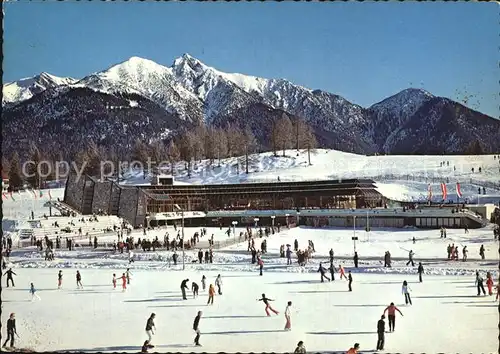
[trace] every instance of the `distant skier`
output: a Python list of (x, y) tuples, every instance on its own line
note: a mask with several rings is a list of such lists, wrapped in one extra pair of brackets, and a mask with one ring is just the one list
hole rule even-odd
[(411, 290), (408, 286), (408, 284), (406, 280), (404, 280), (402, 286), (402, 294), (404, 295), (405, 299), (405, 304), (408, 305), (408, 302), (411, 306), (412, 304), (412, 303), (409, 291)]
[(217, 286), (219, 296), (220, 295), (222, 295), (222, 291), (221, 289), (222, 285), (222, 281), (221, 276), (219, 273), (215, 281), (215, 285)]
[(382, 315), (380, 320), (377, 323), (377, 330), (378, 338), (376, 348), (376, 350), (382, 350), (384, 349), (385, 339), (385, 320), (384, 322), (385, 317), (386, 316)]
[(61, 289), (62, 288), (62, 284), (63, 276), (62, 270), (59, 270), (58, 275), (58, 289)]
[(323, 266), (321, 262), (319, 265), (318, 271), (316, 272), (320, 272), (321, 276), (321, 282), (323, 283), (325, 278), (326, 279), (329, 281), (331, 281), (330, 278), (329, 278), (325, 275), (326, 271), (326, 270)]
[(200, 342), (199, 344), (200, 334), (199, 323), (202, 315), (202, 311), (198, 311), (198, 313), (194, 320), (193, 325), (193, 330), (195, 331), (196, 335), (194, 342), (196, 346), (201, 346)]
[(408, 263), (407, 261), (406, 265), (407, 267), (410, 263), (413, 267), (414, 265), (414, 261), (413, 259), (414, 253), (411, 249), (409, 252), (408, 259)]
[(419, 282), (423, 282), (422, 276), (424, 272), (424, 270), (423, 266), (421, 262), (419, 262), (419, 265), (417, 270), (419, 278)]
[(12, 283), (12, 286), (15, 287), (15, 286), (12, 274), (13, 275), (17, 275), (16, 273), (12, 271), (12, 268), (11, 268), (5, 272), (4, 275), (4, 276), (7, 275), (7, 281), (6, 279), (7, 286), (5, 287), (9, 287), (9, 279)]
[(32, 300), (30, 301), (34, 301), (35, 299), (35, 298), (39, 300), (41, 300), (41, 299), (38, 295), (37, 293), (36, 295), (36, 290), (33, 283), (31, 283), (30, 288), (30, 290), (29, 291), (32, 296)]
[(303, 341), (299, 341), (297, 345), (297, 347), (294, 352), (294, 354), (306, 354), (306, 349), (304, 345)]
[(153, 330), (153, 329), (156, 330), (155, 324), (154, 321), (156, 315), (154, 314), (156, 313), (152, 313), (148, 319), (146, 325), (145, 330), (148, 337), (149, 343), (153, 342), (152, 341), (152, 335), (154, 335), (155, 334)]
[(486, 294), (483, 283), (484, 280), (483, 279), (478, 270), (476, 273), (476, 277), (475, 284), (477, 287), (477, 296), (480, 296), (481, 294), (481, 290), (483, 293), (483, 295), (487, 295)]
[(264, 301), (262, 302), (266, 305), (265, 310), (267, 316), (271, 316), (269, 312), (270, 309), (274, 314), (279, 314), (279, 312), (275, 310), (270, 306), (269, 302), (275, 300), (270, 299), (265, 296), (265, 294), (262, 294), (262, 298), (258, 299), (258, 301)]
[(14, 334), (18, 335), (17, 334), (15, 319), (15, 314), (11, 313), (8, 320), (7, 321), (7, 337), (2, 347), (6, 347), (7, 344), (10, 339), (10, 348), (14, 348), (14, 340), (15, 342)]
[(354, 252), (353, 263), (354, 261), (354, 267), (357, 268), (358, 268), (358, 265), (359, 257), (357, 253), (358, 252)]
[(81, 282), (81, 275), (79, 271), (77, 269), (76, 276), (76, 280), (77, 288), (83, 288), (83, 286)]
[(352, 282), (353, 280), (352, 275), (350, 270), (348, 273), (348, 288), (351, 293), (352, 291)]
[(213, 285), (214, 284), (210, 284), (209, 286), (208, 293), (208, 298), (207, 305), (209, 305), (209, 304), (213, 305), (214, 298), (215, 294), (215, 289)]
[(292, 301), (288, 301), (287, 306), (285, 310), (285, 319), (286, 321), (284, 330), (287, 331), (291, 330), (291, 311), (290, 309), (292, 305)]
[(205, 291), (206, 287), (206, 279), (205, 275), (202, 275), (201, 283), (202, 285), (202, 290)]
[(188, 289), (187, 283), (189, 282), (189, 279), (185, 279), (181, 282), (180, 289), (181, 287), (182, 296), (183, 300), (187, 300), (186, 293), (186, 289)]
[(196, 298), (198, 296), (199, 288), (198, 284), (194, 282), (192, 282), (192, 288), (193, 298)]
[(395, 306), (393, 302), (391, 302), (391, 303), (384, 311), (383, 315), (385, 315), (386, 312), (388, 312), (389, 326), (389, 332), (393, 332), (395, 329), (395, 313), (396, 311), (400, 313), (401, 316), (404, 316), (403, 315), (399, 309)]
[(112, 282), (113, 286), (113, 289), (116, 289), (117, 280), (116, 278), (116, 274), (113, 274)]

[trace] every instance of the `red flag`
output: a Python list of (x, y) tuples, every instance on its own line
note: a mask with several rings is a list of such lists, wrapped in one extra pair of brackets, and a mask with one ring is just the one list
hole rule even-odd
[(447, 188), (445, 183), (441, 183), (441, 188), (443, 200), (446, 200), (447, 196)]
[(462, 194), (460, 184), (458, 181), (456, 184), (456, 192), (459, 198), (462, 198)]

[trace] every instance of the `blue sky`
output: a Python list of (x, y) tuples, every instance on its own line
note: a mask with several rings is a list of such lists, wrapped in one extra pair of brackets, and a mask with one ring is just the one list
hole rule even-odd
[(494, 3), (302, 3), (203, 3), (93, 2), (10, 2), (4, 3), (4, 83), (35, 75), (43, 71), (59, 76), (70, 76), (79, 78), (135, 56), (145, 57), (164, 65), (171, 65), (174, 59), (186, 52), (221, 71), (236, 72), (269, 78), (285, 78), (297, 84), (338, 94), (353, 102), (367, 106), (408, 87), (421, 87), (434, 94), (460, 100), (469, 96), (469, 106), (499, 118), (499, 44), (498, 5)]

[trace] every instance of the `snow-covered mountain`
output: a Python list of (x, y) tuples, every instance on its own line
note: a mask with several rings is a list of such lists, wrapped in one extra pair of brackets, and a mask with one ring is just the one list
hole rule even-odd
[(70, 85), (78, 81), (77, 80), (69, 77), (59, 77), (44, 72), (34, 77), (21, 79), (17, 81), (9, 83), (3, 85), (3, 92), (2, 105), (10, 104), (20, 102), (29, 99), (35, 95), (40, 93), (50, 88)]
[[(268, 79), (234, 73), (225, 73), (208, 66), (188, 54), (184, 54), (167, 67), (146, 59), (134, 57), (100, 72), (91, 74), (80, 80), (56, 78), (44, 74), (4, 86), (4, 103), (17, 103), (4, 106), (8, 113), (15, 108), (15, 113), (9, 117), (38, 117), (42, 111), (45, 116), (64, 118), (68, 114), (75, 116), (88, 116), (89, 103), (98, 100), (105, 106), (115, 104), (115, 97), (137, 95), (165, 110), (168, 117), (175, 117), (175, 122), (166, 125), (177, 127), (173, 131), (202, 123), (223, 126), (229, 123), (243, 127), (250, 126), (264, 147), (269, 145), (264, 133), (274, 121), (286, 113), (293, 119), (305, 119), (313, 129), (320, 146), (351, 152), (370, 154), (377, 152), (394, 153), (451, 153), (462, 152), (473, 141), (478, 140), (487, 151), (500, 151), (500, 143), (497, 134), (500, 130), (500, 121), (479, 113), (451, 100), (434, 96), (427, 91), (412, 88), (404, 90), (368, 108), (363, 108), (337, 95), (319, 90), (312, 90), (283, 79)], [(150, 111), (134, 110), (134, 117), (149, 122), (151, 112), (157, 113), (156, 107)], [(84, 97), (92, 92), (100, 92), (100, 96)], [(50, 94), (42, 95), (47, 90)]]

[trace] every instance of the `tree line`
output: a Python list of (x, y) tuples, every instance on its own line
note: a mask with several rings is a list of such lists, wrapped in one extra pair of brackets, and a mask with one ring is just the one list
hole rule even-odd
[[(310, 163), (310, 150), (317, 148), (317, 143), (313, 129), (306, 121), (283, 114), (280, 118), (275, 120), (272, 124), (267, 135), (256, 138), (254, 131), (248, 126), (241, 127), (235, 124), (228, 124), (222, 127), (208, 126), (203, 123), (184, 130), (164, 140), (150, 141), (146, 137), (135, 141), (134, 145), (129, 148), (128, 153), (118, 152), (115, 147), (100, 146), (95, 141), (90, 139), (86, 147), (78, 152), (69, 160), (80, 169), (84, 165), (83, 173), (98, 176), (101, 168), (101, 161), (107, 161), (114, 162), (114, 166), (118, 166), (119, 161), (137, 161), (147, 165), (148, 161), (163, 162), (169, 162), (173, 173), (173, 166), (179, 162), (185, 162), (185, 167), (190, 177), (193, 164), (204, 159), (209, 160), (209, 164), (216, 164), (220, 166), (222, 159), (240, 156), (244, 157), (245, 172), (249, 174), (249, 156), (254, 153), (272, 151), (276, 157), (279, 153), (284, 156), (287, 149), (308, 150)], [(10, 158), (2, 157), (2, 170), (9, 175), (9, 187), (18, 188), (27, 183), (35, 188), (39, 188), (43, 184), (43, 180), (52, 180), (56, 177), (55, 172), (58, 167), (61, 174), (67, 173), (62, 165), (57, 165), (58, 161), (63, 161), (61, 152), (50, 151), (50, 144), (41, 147), (31, 142), (26, 160), (34, 163), (27, 166), (26, 170), (32, 177), (23, 176), (22, 166), (23, 162), (18, 153), (14, 152)], [(109, 174), (111, 170), (111, 165), (106, 165), (104, 173)], [(40, 169), (35, 168), (41, 161), (45, 161)]]

